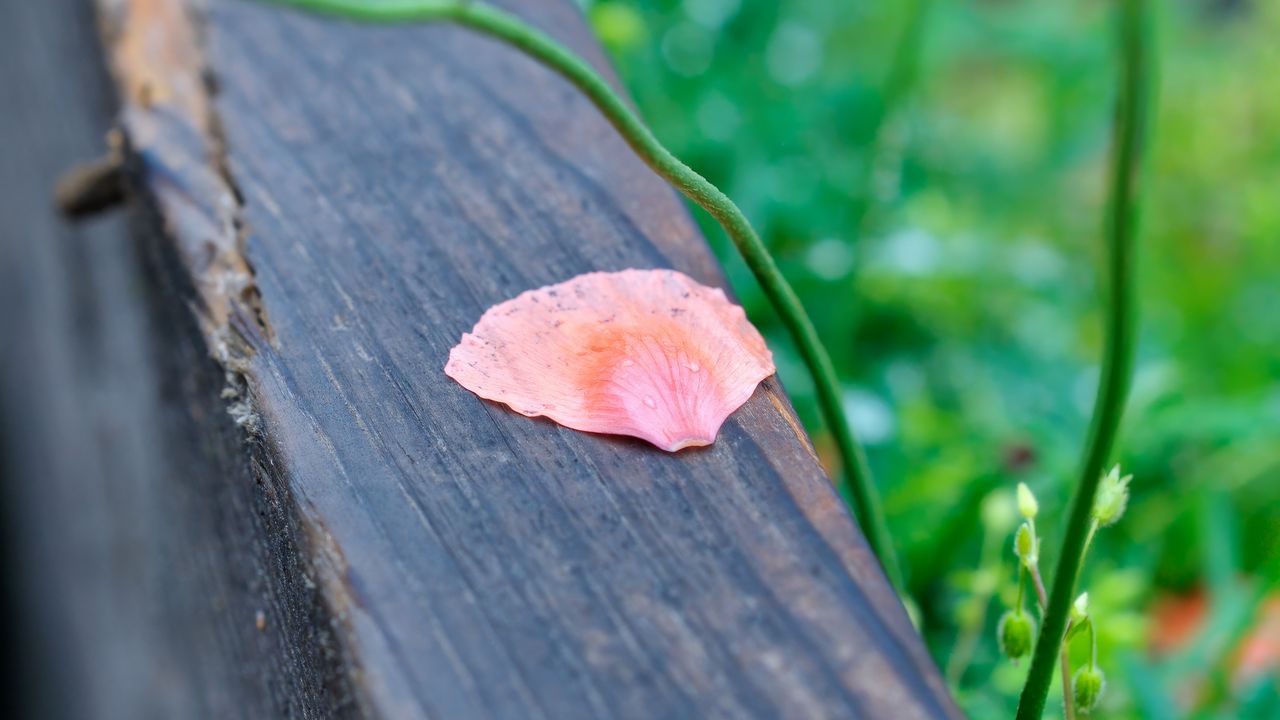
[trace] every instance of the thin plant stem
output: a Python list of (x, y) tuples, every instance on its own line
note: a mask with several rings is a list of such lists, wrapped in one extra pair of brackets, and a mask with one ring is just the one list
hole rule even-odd
[[(1064, 720), (1075, 720), (1076, 714), (1074, 705), (1075, 701), (1071, 685), (1071, 675), (1068, 645), (1064, 642), (1059, 653), (1059, 663), (1063, 697)], [(1068, 621), (1067, 632), (1071, 625)]]
[[(1064, 643), (1059, 652), (1060, 673), (1063, 690), (1063, 696), (1064, 716), (1065, 720), (1075, 720), (1074, 699), (1070, 691), (1070, 663), (1068, 646)], [(1031, 565), (1031, 573), (1036, 591), (1043, 624), (1048, 603), (1047, 592), (1037, 565)], [(1070, 631), (1070, 623), (1069, 621), (1063, 635)]]
[(1118, 0), (1119, 79), (1106, 226), (1108, 297), (1104, 355), (1092, 422), (1068, 519), (1048, 605), (1017, 712), (1017, 720), (1041, 720), (1055, 661), (1061, 647), (1091, 525), (1091, 512), (1104, 464), (1111, 452), (1129, 388), (1132, 373), (1135, 316), (1134, 297), (1134, 249), (1137, 226), (1139, 168), (1149, 90), (1146, 0)]
[(365, 22), (394, 24), (435, 21), (453, 22), (507, 43), (560, 75), (587, 96), (633, 150), (653, 170), (713, 216), (726, 231), (785, 325), (811, 374), (823, 417), (840, 450), (847, 492), (852, 498), (854, 511), (869, 544), (894, 588), (902, 592), (902, 577), (865, 454), (843, 410), (839, 381), (829, 356), (800, 301), (741, 210), (724, 193), (668, 151), (601, 76), (590, 65), (556, 41), (510, 14), (480, 3), (407, 0), (367, 3), (357, 0), (263, 0), (268, 2)]
[(1089, 550), (1099, 528), (1099, 525), (1096, 519), (1091, 518), (1088, 531), (1085, 538), (1084, 547), (1081, 555), (1082, 559), (1087, 556)]
[(1043, 581), (1038, 569), (1038, 565), (1031, 565), (1030, 572), (1037, 597), (1042, 616), (1047, 606), (1047, 595)]

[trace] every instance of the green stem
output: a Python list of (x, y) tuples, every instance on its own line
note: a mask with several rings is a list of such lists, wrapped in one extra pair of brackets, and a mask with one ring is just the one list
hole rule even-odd
[[(1063, 696), (1064, 720), (1076, 720), (1075, 699), (1072, 691), (1069, 649), (1068, 644), (1064, 644), (1059, 651), (1059, 664)], [(1071, 623), (1068, 621), (1064, 635), (1071, 631)]]
[(1018, 588), (1017, 601), (1015, 607), (1015, 614), (1020, 618), (1022, 614), (1024, 605), (1025, 589), (1025, 578), (1026, 572), (1025, 565), (1019, 562)]
[[(1070, 684), (1071, 680), (1069, 650), (1068, 644), (1064, 644), (1058, 652), (1061, 679), (1063, 690), (1064, 720), (1075, 720), (1074, 699), (1070, 691)], [(1044, 584), (1037, 565), (1031, 565), (1031, 573), (1037, 593), (1042, 623), (1047, 611), (1048, 600)], [(1069, 620), (1063, 632), (1064, 636), (1070, 632), (1071, 624)]]
[(1028, 567), (1033, 583), (1033, 587), (1035, 588), (1042, 620), (1047, 607), (1047, 595), (1037, 563), (1029, 566)]
[(421, 0), (393, 0), (368, 4), (359, 0), (265, 0), (277, 4), (374, 23), (397, 23), (439, 21), (451, 21), (508, 43), (562, 76), (588, 97), (634, 151), (653, 170), (713, 216), (722, 225), (778, 313), (811, 373), (824, 419), (837, 442), (855, 512), (873, 552), (877, 555), (893, 587), (902, 590), (902, 578), (865, 455), (843, 411), (839, 383), (829, 356), (804, 308), (741, 210), (725, 194), (664, 148), (606, 81), (590, 65), (556, 41), (513, 16), (483, 4)]
[(1088, 529), (1081, 554), (1081, 563), (1087, 555), (1091, 546), (1093, 540), (1099, 527), (1097, 520), (1091, 517)]
[(1106, 344), (1093, 418), (1056, 570), (1051, 596), (1017, 712), (1018, 720), (1040, 720), (1064, 633), (1091, 524), (1091, 511), (1106, 459), (1110, 455), (1130, 384), (1135, 316), (1133, 279), (1140, 153), (1149, 91), (1146, 0), (1119, 0), (1120, 83), (1113, 135), (1113, 149), (1106, 230), (1109, 283), (1109, 304), (1106, 325)]

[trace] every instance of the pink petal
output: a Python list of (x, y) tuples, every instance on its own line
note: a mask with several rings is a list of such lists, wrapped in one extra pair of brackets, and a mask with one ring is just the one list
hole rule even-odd
[(740, 307), (730, 303), (720, 289), (707, 287), (674, 270), (632, 270), (610, 273), (597, 272), (581, 275), (563, 283), (529, 291), (489, 309), (451, 353), (444, 372), (480, 397), (504, 403), (527, 416), (543, 416), (580, 431), (637, 436), (671, 452), (713, 442), (723, 421), (750, 397), (758, 383), (775, 372), (771, 353)]

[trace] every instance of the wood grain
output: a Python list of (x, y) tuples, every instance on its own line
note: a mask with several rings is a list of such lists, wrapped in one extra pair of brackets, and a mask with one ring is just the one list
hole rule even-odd
[(59, 217), (51, 194), (60, 173), (103, 152), (114, 111), (92, 5), (85, 0), (0, 3), (0, 95), (13, 100), (0, 115), (0, 421), (0, 629), (3, 633), (0, 715), (7, 718), (149, 720), (339, 716), (353, 711), (336, 658), (327, 611), (307, 582), (295, 514), (285, 489), (246, 452), (245, 436), (226, 412), (224, 368), (216, 364), (187, 304), (194, 297), (189, 269), (156, 231), (163, 225), (140, 206), (137, 225), (151, 232), (131, 233), (123, 213), (75, 225)]
[[(211, 353), (227, 369), (234, 411), (262, 483), (288, 507), (359, 710), (370, 717), (952, 717), (956, 712), (927, 653), (819, 465), (776, 380), (767, 381), (709, 448), (668, 455), (637, 441), (581, 434), (480, 401), (441, 372), (449, 349), (489, 305), (589, 270), (673, 266), (711, 285), (723, 275), (675, 194), (641, 164), (579, 94), (548, 71), (494, 42), (451, 27), (374, 28), (302, 15), (237, 0), (213, 0), (204, 14), (174, 13), (176, 0), (111, 0), (103, 3), (134, 152), (134, 173), (189, 278), (190, 301)], [(568, 0), (501, 2), (604, 67), (579, 11)], [(200, 60), (191, 62), (188, 44), (139, 43), (136, 34), (160, 28), (161, 37), (198, 38)], [(192, 21), (191, 27), (167, 37), (163, 28)], [(209, 98), (190, 97), (195, 75)]]

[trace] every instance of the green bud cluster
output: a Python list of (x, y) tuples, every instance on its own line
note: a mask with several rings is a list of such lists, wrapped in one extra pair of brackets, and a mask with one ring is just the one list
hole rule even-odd
[[(1039, 511), (1039, 504), (1033, 492), (1025, 483), (1018, 483), (1016, 490), (1016, 510), (1023, 520), (1015, 532), (1013, 549), (1019, 560), (1017, 601), (1014, 608), (1004, 613), (997, 627), (998, 641), (1002, 654), (1015, 661), (1031, 653), (1036, 639), (1036, 622), (1023, 609), (1023, 600), (1028, 577), (1034, 580), (1043, 612), (1044, 594), (1038, 567), (1040, 540), (1036, 532), (1035, 519)], [(1063, 642), (1068, 643), (1077, 636), (1088, 634), (1092, 659), (1075, 673), (1066, 698), (1067, 704), (1081, 714), (1088, 714), (1099, 706), (1105, 691), (1105, 676), (1097, 664), (1097, 639), (1095, 622), (1090, 613), (1088, 592), (1082, 592), (1071, 605), (1069, 620)], [(1086, 553), (1096, 530), (1115, 524), (1123, 515), (1127, 506), (1132, 475), (1122, 475), (1117, 464), (1101, 478), (1091, 513), (1092, 524), (1085, 547)], [(1064, 649), (1064, 673), (1068, 669)]]
[(1076, 710), (1083, 714), (1087, 714), (1098, 707), (1105, 692), (1105, 677), (1102, 671), (1095, 667), (1086, 665), (1078, 670), (1075, 674), (1072, 683), (1072, 692)]
[(1014, 545), (1015, 553), (1024, 566), (1029, 567), (1038, 564), (1038, 541), (1033, 528), (1029, 522), (1024, 522), (1019, 528), (1015, 536), (1015, 541)]
[(1029, 654), (1032, 648), (1035, 635), (1035, 623), (1028, 613), (1010, 610), (1002, 616), (997, 627), (997, 635), (1000, 648), (1003, 654), (1010, 659), (1015, 661)]
[(1033, 520), (1038, 512), (1038, 503), (1034, 495), (1026, 484), (1020, 482), (1017, 487), (1017, 503), (1019, 512), (1026, 520)]
[(1116, 465), (1103, 477), (1099, 485), (1092, 510), (1092, 515), (1099, 527), (1107, 527), (1117, 522), (1123, 515), (1127, 506), (1129, 495), (1129, 484), (1133, 475), (1120, 476), (1120, 465)]
[(1081, 624), (1088, 619), (1088, 592), (1084, 592), (1079, 595), (1073, 603), (1070, 612), (1070, 622), (1077, 625)]

